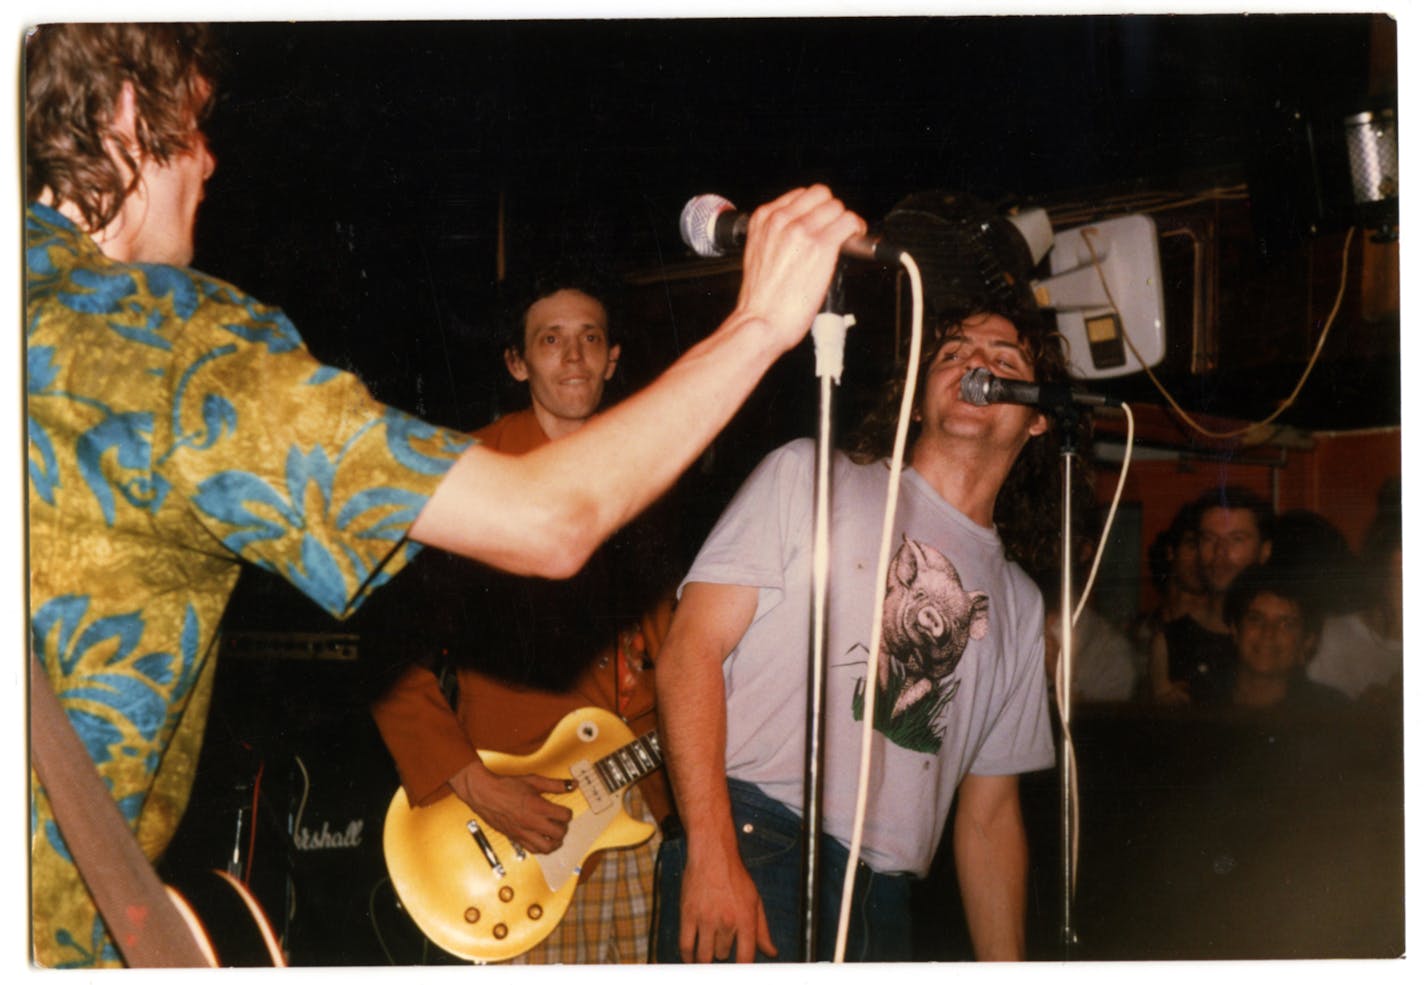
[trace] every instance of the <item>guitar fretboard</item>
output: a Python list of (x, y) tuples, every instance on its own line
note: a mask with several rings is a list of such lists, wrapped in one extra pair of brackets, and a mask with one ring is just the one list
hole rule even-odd
[(661, 766), (661, 754), (656, 732), (650, 732), (597, 761), (594, 766), (607, 792), (613, 793), (642, 779)]

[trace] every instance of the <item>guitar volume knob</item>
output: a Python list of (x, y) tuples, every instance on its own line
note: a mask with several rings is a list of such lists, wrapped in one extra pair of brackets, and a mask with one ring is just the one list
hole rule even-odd
[(536, 903), (530, 905), (527, 911), (528, 916), (533, 920), (537, 920), (541, 918), (543, 914), (543, 910), (541, 905)]
[(478, 922), (481, 915), (479, 909), (475, 907), (469, 907), (464, 912), (464, 918), (467, 923), (473, 924)]
[(508, 935), (508, 929), (506, 925), (502, 923), (499, 923), (493, 929), (494, 937), (499, 940), (503, 940)]
[(511, 901), (514, 895), (514, 891), (512, 887), (506, 885), (500, 888), (498, 892), (499, 899), (503, 902), (507, 902)]

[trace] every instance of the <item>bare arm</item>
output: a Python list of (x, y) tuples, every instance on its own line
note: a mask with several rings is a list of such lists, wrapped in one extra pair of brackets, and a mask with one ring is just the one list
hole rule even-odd
[(758, 947), (767, 955), (775, 955), (760, 898), (740, 857), (729, 801), (725, 771), (726, 709), (722, 662), (741, 638), (756, 612), (757, 590), (749, 587), (693, 583), (686, 586), (659, 658), (656, 680), (660, 726), (666, 764), (687, 838), (687, 866), (682, 882), (680, 949), (683, 960), (703, 962), (735, 953), (738, 961), (751, 961)]
[(803, 337), (822, 302), (843, 241), (865, 226), (821, 185), (788, 193), (753, 213), (743, 260), (743, 280), (736, 309), (713, 334), (690, 350), (651, 385), (567, 437), (523, 456), (508, 457), (474, 446), (452, 468), (411, 527), (411, 538), (518, 573), (562, 577), (575, 573), (596, 546), (660, 495), (728, 421), (772, 362)]
[(1149, 656), (1148, 672), (1150, 695), (1154, 702), (1172, 704), (1190, 703), (1190, 694), (1188, 688), (1183, 682), (1171, 680), (1168, 675), (1168, 652), (1164, 631), (1160, 628), (1153, 635)]
[(960, 889), (976, 959), (983, 961), (1000, 960), (1022, 960), (1025, 956), (1025, 923), (1028, 852), (1019, 799), (1017, 776), (984, 776), (969, 774), (960, 782), (953, 840)]

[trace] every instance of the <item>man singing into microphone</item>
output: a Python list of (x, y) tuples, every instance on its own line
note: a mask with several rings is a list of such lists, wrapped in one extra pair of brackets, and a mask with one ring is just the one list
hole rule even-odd
[[(900, 383), (892, 384), (846, 455), (833, 461), (822, 856), (816, 960), (832, 957), (853, 818), (864, 713), (876, 715), (865, 831), (846, 958), (866, 961), (911, 960), (910, 881), (927, 873), (957, 793), (953, 848), (974, 954), (981, 959), (1023, 959), (1027, 853), (1016, 774), (1050, 767), (1054, 758), (1043, 675), (1043, 606), (1040, 593), (1021, 567), (1045, 568), (1056, 554), (1056, 422), (1033, 407), (1007, 403), (974, 406), (961, 395), (961, 378), (977, 366), (1005, 379), (1047, 382), (1066, 378), (1065, 353), (1023, 289), (1027, 271), (1010, 257), (998, 256), (994, 277), (960, 278), (934, 256), (958, 248), (966, 206), (929, 197), (903, 202), (887, 221), (887, 238), (924, 261), (935, 330), (923, 349), (911, 447), (901, 485), (887, 585), (874, 585)], [(681, 599), (658, 662), (657, 689), (665, 752), (683, 833), (665, 840), (660, 859), (658, 960), (801, 960), (802, 824), (811, 588), (814, 447), (804, 438), (773, 452), (755, 470), (716, 525), (682, 585)], [(874, 605), (883, 607), (884, 628), (877, 680), (865, 680)]]

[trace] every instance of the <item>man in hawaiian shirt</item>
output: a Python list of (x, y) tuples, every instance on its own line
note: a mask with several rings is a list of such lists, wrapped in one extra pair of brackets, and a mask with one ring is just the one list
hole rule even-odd
[[(376, 402), (358, 379), (313, 360), (287, 317), (227, 284), (190, 269), (196, 212), (216, 163), (200, 128), (214, 97), (214, 48), (209, 32), (195, 25), (75, 24), (39, 26), (26, 42), (26, 332), (31, 646), (106, 783), (150, 858), (164, 850), (187, 804), (211, 691), (215, 631), (244, 559), (280, 574), (336, 616), (348, 614), (427, 543), (519, 573), (561, 578), (575, 572), (599, 543), (659, 495), (721, 427), (772, 361), (803, 336), (825, 292), (842, 242), (865, 227), (821, 186), (793, 191), (758, 211), (751, 224), (740, 301), (725, 323), (648, 388), (575, 435), (522, 457), (504, 456)], [(32, 902), (35, 961), (46, 966), (117, 965), (121, 960), (74, 868), (41, 786), (32, 781)]]

